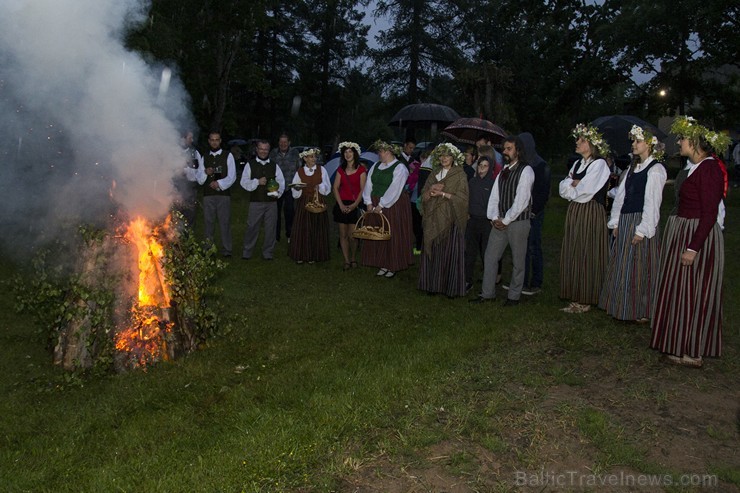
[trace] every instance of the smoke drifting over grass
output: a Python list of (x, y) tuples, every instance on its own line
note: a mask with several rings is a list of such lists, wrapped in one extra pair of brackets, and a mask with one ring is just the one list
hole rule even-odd
[(142, 215), (150, 219), (159, 219), (166, 214), (175, 196), (172, 180), (183, 168), (178, 131), (182, 125), (190, 126), (189, 101), (177, 77), (167, 68), (148, 65), (140, 56), (124, 48), (123, 39), (128, 28), (147, 19), (149, 1), (133, 0), (5, 0), (0, 3), (0, 226), (4, 243), (25, 250), (41, 239), (49, 239), (82, 222), (102, 223), (113, 214)]

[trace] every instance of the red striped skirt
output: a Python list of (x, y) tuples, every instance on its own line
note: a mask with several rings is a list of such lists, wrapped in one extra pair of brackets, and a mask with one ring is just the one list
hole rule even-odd
[(669, 216), (666, 226), (661, 256), (654, 312), (652, 318), (652, 336), (651, 347), (662, 352), (678, 356), (687, 355), (691, 357), (708, 356), (721, 356), (722, 302), (722, 282), (724, 266), (724, 244), (721, 228), (716, 223), (690, 266), (682, 266), (680, 260), (700, 220)]
[[(413, 239), (411, 231), (411, 212), (408, 194), (402, 193), (399, 199), (389, 208), (382, 210), (388, 220), (391, 230), (391, 238), (387, 240), (362, 240), (362, 266), (385, 268), (394, 272), (404, 270), (413, 264), (413, 253), (412, 249)], [(370, 214), (366, 219), (366, 225), (375, 226), (381, 226), (381, 219), (374, 214)]]
[(571, 202), (567, 210), (560, 262), (560, 298), (584, 304), (597, 304), (605, 276), (608, 256), (607, 246), (608, 240), (608, 231), (606, 225), (606, 211), (602, 205), (593, 200), (586, 203)]

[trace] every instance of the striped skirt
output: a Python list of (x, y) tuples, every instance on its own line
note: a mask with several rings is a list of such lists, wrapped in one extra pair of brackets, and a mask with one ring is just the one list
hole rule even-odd
[(607, 243), (606, 212), (602, 205), (593, 200), (587, 203), (571, 202), (567, 210), (560, 262), (560, 298), (583, 304), (597, 304), (605, 276), (608, 256)]
[(454, 223), (448, 235), (435, 239), (432, 245), (431, 252), (422, 251), (420, 265), (418, 288), (429, 293), (441, 293), (450, 297), (465, 296), (465, 236)]
[(724, 266), (724, 244), (721, 228), (716, 223), (690, 266), (681, 266), (680, 258), (698, 225), (698, 219), (688, 219), (671, 215), (667, 221), (662, 249), (654, 310), (652, 317), (652, 348), (677, 356), (687, 355), (695, 358), (701, 356), (717, 357), (721, 355), (722, 297), (722, 282)]
[[(362, 265), (372, 267), (385, 268), (394, 272), (404, 270), (413, 264), (413, 253), (412, 249), (413, 239), (411, 227), (411, 212), (408, 194), (402, 193), (400, 197), (393, 206), (382, 210), (390, 225), (391, 235), (390, 240), (363, 240), (361, 249), (362, 257)], [(366, 219), (366, 225), (375, 226), (381, 226), (381, 219), (375, 214), (370, 214)]]
[(305, 205), (313, 198), (304, 193), (295, 203), (295, 210), (288, 254), (290, 258), (296, 261), (325, 261), (330, 259), (329, 238), (329, 212), (313, 213), (306, 210)]
[(620, 214), (617, 237), (612, 243), (606, 277), (601, 293), (598, 306), (614, 318), (621, 320), (636, 320), (650, 317), (654, 300), (654, 287), (656, 283), (659, 258), (659, 247), (658, 232), (651, 238), (645, 238), (636, 245), (632, 245), (636, 227), (640, 224), (642, 217), (642, 212)]

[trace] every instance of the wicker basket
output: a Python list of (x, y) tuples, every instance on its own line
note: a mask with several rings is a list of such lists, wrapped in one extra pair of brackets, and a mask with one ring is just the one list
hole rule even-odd
[[(355, 238), (367, 240), (389, 240), (391, 237), (390, 223), (386, 217), (382, 212), (376, 212), (367, 212), (358, 219), (353, 236)], [(369, 214), (376, 214), (380, 216), (382, 222), (380, 226), (373, 226), (365, 225), (365, 220)]]
[(318, 189), (316, 189), (312, 200), (306, 203), (305, 207), (308, 212), (315, 213), (321, 213), (325, 211), (327, 207), (325, 203), (320, 201), (319, 196)]

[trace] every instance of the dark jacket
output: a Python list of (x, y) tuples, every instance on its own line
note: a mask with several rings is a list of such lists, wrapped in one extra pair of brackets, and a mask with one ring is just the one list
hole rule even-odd
[(525, 153), (524, 160), (530, 164), (534, 172), (535, 177), (532, 190), (532, 214), (536, 215), (543, 211), (550, 195), (551, 185), (551, 171), (549, 166), (537, 152), (534, 139), (531, 133), (527, 132), (518, 135), (524, 146)]

